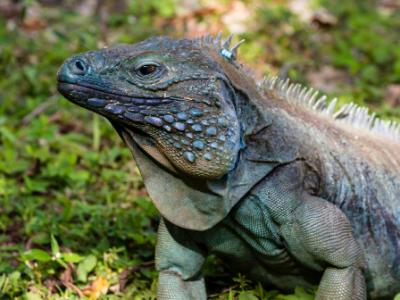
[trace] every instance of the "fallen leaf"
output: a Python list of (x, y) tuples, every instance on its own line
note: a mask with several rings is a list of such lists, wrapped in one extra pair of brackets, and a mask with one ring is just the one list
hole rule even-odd
[(251, 13), (244, 3), (239, 1), (235, 1), (231, 3), (231, 7), (229, 11), (224, 14), (221, 19), (225, 26), (228, 29), (230, 33), (235, 34), (246, 32), (248, 25), (248, 23), (251, 17)]
[(400, 84), (391, 84), (386, 88), (385, 99), (388, 104), (392, 107), (396, 107), (400, 106)]
[(22, 27), (24, 30), (33, 32), (34, 31), (38, 31), (43, 29), (47, 27), (47, 24), (45, 20), (42, 15), (43, 12), (39, 3), (32, 3), (34, 4), (28, 6), (26, 10), (24, 18), (22, 23)]
[(327, 92), (334, 92), (338, 90), (338, 86), (346, 83), (350, 81), (350, 80), (346, 72), (329, 66), (322, 66), (319, 70), (315, 71), (311, 71), (306, 74), (307, 79), (311, 86), (322, 91)]
[(43, 284), (48, 289), (48, 293), (52, 294), (57, 292), (57, 285), (58, 281), (57, 280), (53, 278), (48, 278), (50, 279), (46, 279)]
[(7, 0), (3, 0), (0, 4), (0, 15), (7, 19), (10, 19), (15, 18), (21, 16), (23, 10), (23, 6), (21, 3), (17, 3), (16, 1)]
[(89, 297), (90, 300), (94, 300), (98, 299), (101, 295), (105, 295), (107, 292), (109, 287), (109, 283), (107, 279), (105, 277), (101, 276), (95, 279), (91, 284), (83, 289), (83, 294)]
[(69, 263), (68, 268), (66, 268), (64, 272), (61, 273), (60, 278), (61, 282), (65, 285), (71, 283), (73, 283), (72, 268), (70, 264)]
[(325, 9), (320, 9), (314, 13), (311, 19), (311, 22), (321, 28), (327, 28), (335, 26), (338, 22), (337, 18), (327, 10)]
[(31, 18), (27, 18), (23, 21), (22, 25), (23, 29), (27, 31), (37, 31), (45, 28), (47, 24), (42, 20), (41, 19)]
[(378, 3), (378, 10), (385, 15), (391, 15), (396, 13), (400, 11), (400, 2), (397, 0), (380, 0)]
[(301, 21), (305, 22), (309, 22), (311, 20), (313, 13), (309, 0), (292, 0), (288, 1), (288, 7), (291, 11), (293, 13), (297, 15)]

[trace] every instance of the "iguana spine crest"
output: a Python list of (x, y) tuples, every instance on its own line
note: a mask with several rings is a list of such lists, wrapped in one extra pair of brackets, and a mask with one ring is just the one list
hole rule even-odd
[(258, 87), (262, 92), (271, 93), (283, 100), (292, 103), (301, 105), (310, 109), (323, 115), (332, 117), (334, 120), (348, 124), (356, 128), (366, 129), (373, 133), (390, 139), (394, 141), (400, 141), (400, 123), (389, 120), (383, 120), (376, 117), (375, 113), (370, 114), (368, 108), (359, 106), (357, 104), (351, 103), (345, 105), (336, 110), (337, 104), (337, 97), (329, 101), (327, 96), (312, 88), (307, 87), (297, 83), (293, 83), (288, 79), (282, 79), (276, 76), (268, 76), (258, 83)]

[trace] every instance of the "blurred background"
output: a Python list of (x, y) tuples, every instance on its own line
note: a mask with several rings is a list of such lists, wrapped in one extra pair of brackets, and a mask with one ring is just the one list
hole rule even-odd
[[(56, 72), (63, 60), (75, 53), (118, 43), (134, 43), (155, 35), (191, 38), (210, 33), (234, 33), (236, 41), (243, 38), (247, 41), (239, 50), (239, 58), (260, 78), (265, 75), (279, 75), (313, 87), (338, 98), (342, 104), (351, 101), (368, 106), (382, 117), (395, 120), (400, 120), (400, 0), (394, 0), (270, 0), (217, 1), (205, 0), (20, 0), (0, 0), (0, 299), (155, 299), (156, 276), (153, 259), (156, 230), (159, 218), (154, 207), (148, 199), (142, 181), (129, 152), (106, 120), (69, 103), (56, 92)], [(313, 291), (298, 289), (291, 296), (268, 290), (238, 274), (233, 277), (227, 273), (215, 257), (207, 261), (208, 287), (213, 299), (313, 299)]]

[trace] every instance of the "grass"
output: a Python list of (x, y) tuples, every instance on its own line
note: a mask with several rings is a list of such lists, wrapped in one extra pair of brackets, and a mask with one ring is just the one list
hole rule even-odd
[[(184, 35), (175, 22), (183, 18), (175, 1), (127, 1), (127, 8), (119, 12), (109, 10), (106, 20), (97, 15), (83, 16), (75, 9), (63, 7), (45, 7), (34, 1), (23, 1), (16, 16), (0, 17), (0, 183), (0, 299), (155, 299), (156, 275), (153, 265), (158, 213), (146, 194), (141, 177), (131, 156), (107, 121), (69, 103), (57, 93), (55, 80), (57, 69), (64, 59), (75, 53), (118, 42), (133, 43), (155, 34)], [(241, 57), (257, 74), (276, 73), (283, 69), (297, 81), (306, 82), (308, 73), (317, 72), (322, 65), (341, 71), (346, 80), (338, 83), (338, 88), (330, 93), (340, 97), (342, 103), (351, 100), (371, 106), (382, 116), (399, 120), (400, 110), (383, 101), (387, 86), (400, 84), (400, 51), (396, 45), (400, 31), (399, 12), (381, 13), (373, 2), (358, 0), (336, 6), (327, 1), (313, 1), (316, 7), (323, 6), (341, 22), (327, 27), (303, 22), (289, 8), (285, 1), (245, 1), (257, 21), (251, 23), (238, 35), (248, 40), (241, 50)], [(223, 269), (217, 259), (211, 259), (207, 267), (215, 291), (213, 299), (262, 299), (301, 300), (312, 299), (313, 291), (298, 289), (292, 295), (282, 295), (275, 291), (265, 291), (257, 282), (250, 282), (238, 273), (233, 280), (224, 275)], [(195, 28), (223, 28), (217, 11), (212, 10), (189, 17)], [(228, 8), (229, 3), (220, 2)]]

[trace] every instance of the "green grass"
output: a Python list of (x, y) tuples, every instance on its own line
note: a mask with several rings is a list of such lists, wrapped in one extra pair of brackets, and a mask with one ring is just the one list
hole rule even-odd
[[(0, 18), (0, 299), (96, 299), (102, 288), (108, 291), (101, 299), (155, 299), (156, 275), (153, 265), (158, 213), (146, 194), (141, 177), (130, 154), (107, 121), (69, 103), (56, 92), (56, 72), (63, 60), (75, 53), (100, 47), (106, 43), (133, 43), (155, 34), (166, 34), (180, 37), (185, 33), (175, 29), (178, 3), (174, 1), (131, 1), (123, 12), (112, 13), (104, 20), (97, 16), (84, 17), (75, 11), (60, 7), (39, 7), (36, 1), (25, 1), (20, 17), (12, 19)], [(306, 82), (306, 73), (315, 71), (322, 66), (330, 66), (343, 72), (349, 80), (333, 93), (344, 102), (351, 100), (371, 105), (382, 116), (399, 119), (400, 109), (391, 107), (383, 101), (387, 85), (400, 83), (400, 52), (397, 46), (400, 29), (399, 14), (388, 16), (378, 12), (372, 2), (358, 0), (334, 6), (324, 1), (314, 5), (325, 5), (341, 22), (330, 28), (318, 28), (302, 21), (281, 1), (258, 2), (246, 1), (258, 21), (249, 24), (249, 30), (239, 35), (248, 40), (241, 50), (241, 58), (259, 74), (275, 73), (289, 65), (288, 75), (301, 82)], [(294, 294), (284, 296), (275, 291), (265, 291), (257, 282), (250, 282), (239, 274), (227, 277), (217, 259), (210, 259), (206, 269), (213, 287), (213, 299), (262, 299), (301, 300), (312, 299), (313, 291), (296, 290)], [(192, 17), (198, 26), (221, 26), (217, 14), (212, 12), (207, 16)], [(39, 12), (42, 25), (30, 28), (25, 22), (32, 8)]]

